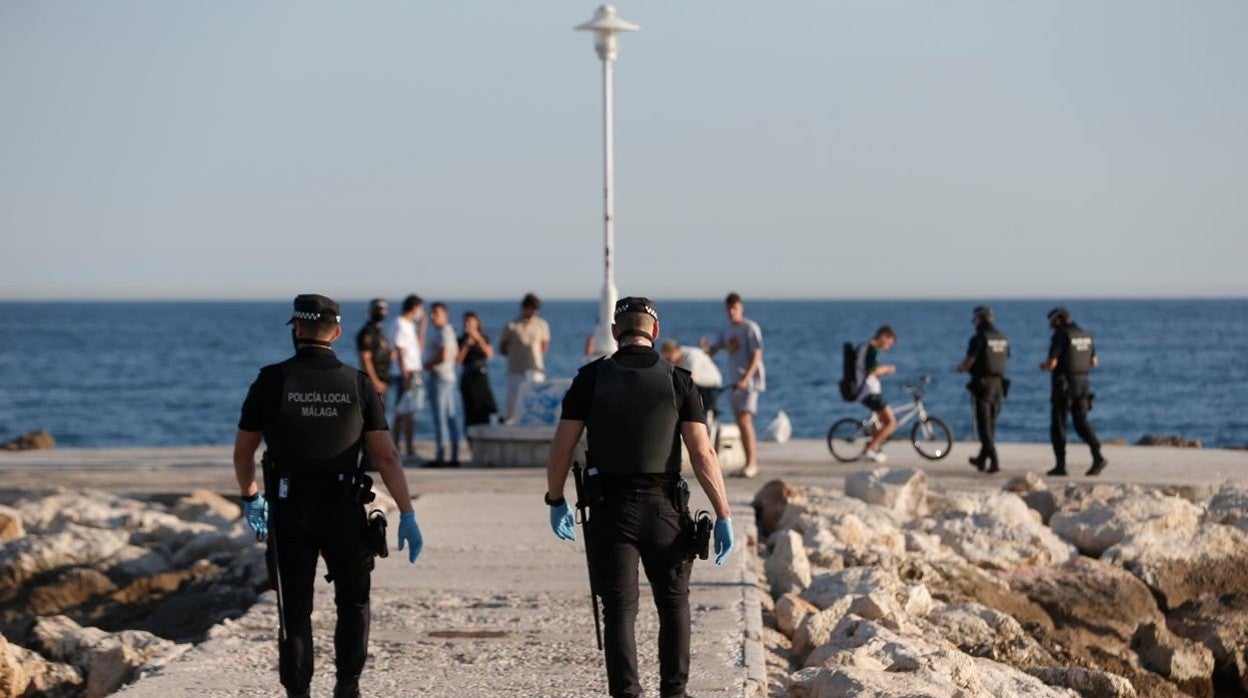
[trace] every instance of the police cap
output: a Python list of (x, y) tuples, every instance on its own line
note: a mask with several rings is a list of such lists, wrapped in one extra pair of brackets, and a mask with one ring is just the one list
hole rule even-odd
[(337, 302), (325, 296), (317, 294), (300, 294), (294, 298), (292, 316), (287, 324), (291, 324), (296, 320), (324, 322), (336, 324), (340, 323), (340, 308)]
[(1070, 313), (1065, 307), (1059, 306), (1050, 310), (1047, 314), (1047, 318), (1051, 322), (1059, 318), (1064, 321), (1068, 321), (1070, 317)]
[(990, 307), (985, 305), (978, 305), (973, 310), (973, 317), (980, 321), (992, 321), (994, 317), (994, 313)]
[(657, 308), (653, 302), (649, 299), (644, 297), (634, 297), (630, 296), (621, 299), (616, 303), (613, 315), (613, 318), (617, 318), (621, 315), (627, 313), (643, 313), (649, 315), (658, 321), (659, 319)]

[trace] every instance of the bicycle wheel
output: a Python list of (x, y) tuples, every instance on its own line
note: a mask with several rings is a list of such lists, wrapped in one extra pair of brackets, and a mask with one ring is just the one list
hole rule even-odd
[(862, 419), (844, 418), (833, 423), (827, 432), (827, 444), (831, 453), (836, 460), (842, 462), (848, 462), (857, 461), (865, 449), (869, 438)]
[(935, 417), (928, 416), (926, 420), (917, 422), (912, 429), (911, 436), (912, 445), (919, 454), (926, 459), (935, 461), (946, 457), (951, 450), (953, 441), (952, 432), (944, 421)]

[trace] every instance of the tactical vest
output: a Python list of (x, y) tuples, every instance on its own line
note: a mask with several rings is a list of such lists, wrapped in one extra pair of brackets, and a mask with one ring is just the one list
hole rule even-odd
[(1004, 375), (1010, 351), (1008, 338), (993, 327), (988, 326), (980, 329), (979, 333), (982, 337), (984, 343), (979, 354), (975, 359), (971, 374), (981, 377), (990, 376), (1000, 377)]
[(1091, 335), (1084, 331), (1076, 325), (1072, 324), (1058, 331), (1064, 333), (1066, 340), (1066, 348), (1059, 357), (1056, 371), (1069, 375), (1086, 375), (1092, 369), (1093, 341)]
[(661, 359), (649, 368), (627, 368), (609, 357), (598, 362), (590, 414), (587, 424), (589, 457), (592, 466), (605, 475), (680, 473), (681, 455), (679, 443), (679, 413), (673, 380), (674, 366)]
[(281, 406), (276, 419), (263, 429), (267, 452), (279, 468), (296, 472), (343, 472), (357, 469), (362, 444), (364, 423), (357, 370), (341, 363), (337, 368), (320, 370), (302, 367), (289, 361), (283, 367), (283, 379)]

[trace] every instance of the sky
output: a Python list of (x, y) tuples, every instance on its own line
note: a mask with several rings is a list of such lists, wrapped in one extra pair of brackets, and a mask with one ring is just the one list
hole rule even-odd
[[(682, 2), (641, 0), (617, 5), (642, 31), (622, 36), (616, 71), (616, 210), (618, 283), (622, 294), (719, 299), (730, 289), (755, 298), (923, 298), (1248, 296), (1248, 235), (1248, 3), (1237, 0), (895, 1)], [(550, 298), (594, 298), (601, 288), (601, 69), (589, 36), (571, 28), (590, 18), (597, 4), (564, 0), (537, 2), (294, 1), (2, 0), (0, 21), (0, 298), (285, 298), (306, 290), (341, 296), (512, 298), (531, 290)]]

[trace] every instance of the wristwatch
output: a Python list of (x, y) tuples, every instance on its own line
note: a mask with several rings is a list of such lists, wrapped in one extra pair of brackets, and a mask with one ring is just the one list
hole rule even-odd
[(553, 500), (549, 498), (549, 493), (544, 493), (543, 498), (546, 505), (551, 506), (558, 506), (566, 503), (566, 499), (563, 497)]

